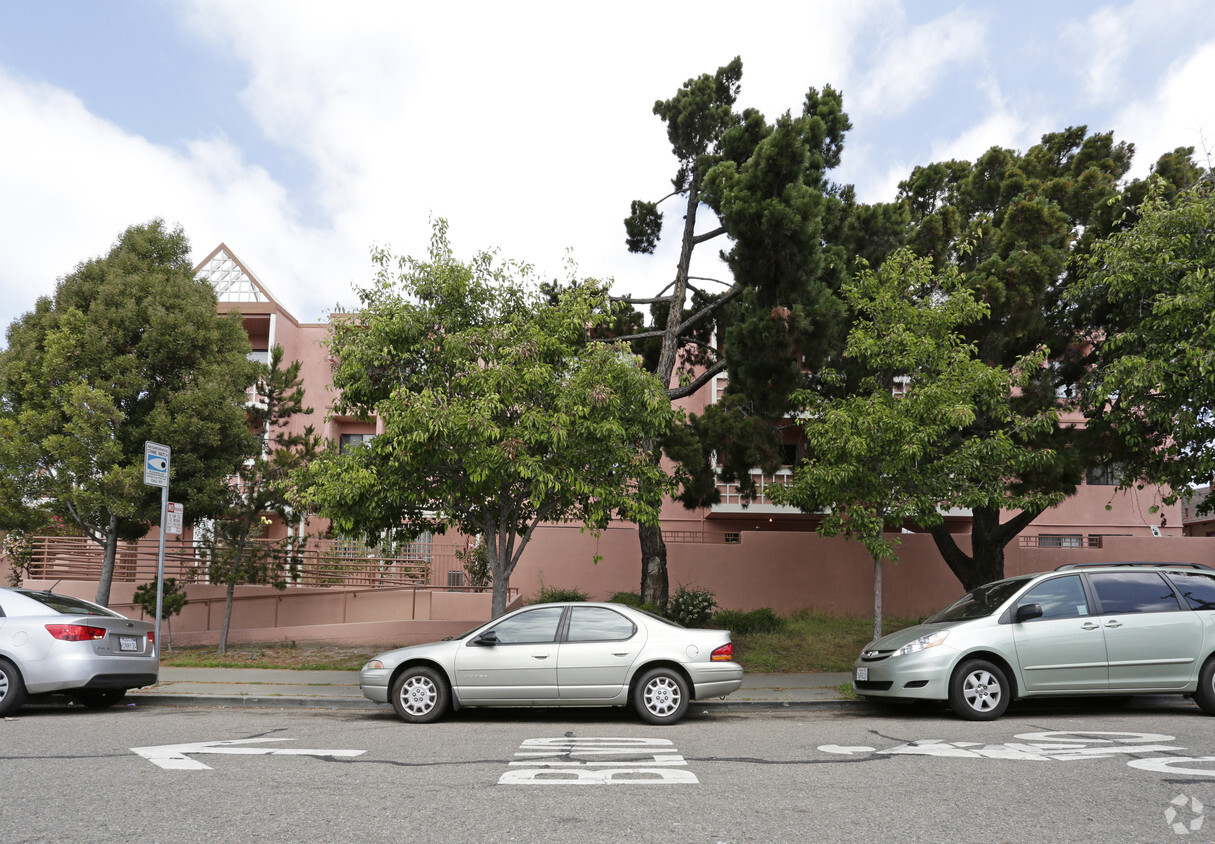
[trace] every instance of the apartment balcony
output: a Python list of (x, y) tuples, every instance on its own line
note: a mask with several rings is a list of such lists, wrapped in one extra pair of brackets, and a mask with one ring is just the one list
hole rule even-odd
[(718, 483), (717, 487), (721, 497), (720, 503), (711, 506), (711, 514), (716, 515), (725, 515), (736, 514), (753, 516), (760, 515), (804, 515), (801, 510), (795, 507), (775, 504), (768, 498), (768, 490), (775, 486), (788, 486), (792, 480), (792, 469), (784, 468), (773, 474), (768, 474), (756, 468), (750, 473), (757, 490), (757, 496), (749, 501), (742, 495), (740, 485), (736, 483)]

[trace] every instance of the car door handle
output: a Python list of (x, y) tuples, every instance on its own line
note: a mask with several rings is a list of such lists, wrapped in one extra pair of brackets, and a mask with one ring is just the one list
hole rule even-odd
[(1082, 629), (1088, 630), (1092, 630), (1099, 629), (1099, 625), (1091, 622), (1088, 622), (1082, 625)]
[(1105, 627), (1113, 628), (1117, 628), (1123, 626), (1122, 623), (1115, 620), (1106, 623)]
[(628, 656), (631, 652), (626, 651), (624, 652), (614, 652), (612, 656), (619, 657), (624, 657)]
[(533, 658), (540, 660), (547, 659), (549, 656), (549, 654), (545, 653), (543, 654), (533, 654)]

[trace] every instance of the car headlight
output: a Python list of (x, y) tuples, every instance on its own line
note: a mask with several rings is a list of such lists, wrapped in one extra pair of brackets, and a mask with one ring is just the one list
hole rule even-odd
[(381, 660), (377, 659), (373, 659), (364, 665), (363, 670), (381, 669), (385, 667), (384, 666)]
[(949, 632), (948, 630), (941, 630), (921, 637), (905, 645), (894, 652), (891, 656), (895, 656), (906, 655), (937, 646), (943, 643), (947, 637)]

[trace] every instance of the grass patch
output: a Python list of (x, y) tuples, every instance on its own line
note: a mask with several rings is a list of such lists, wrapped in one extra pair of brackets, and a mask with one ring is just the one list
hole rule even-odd
[[(782, 673), (849, 672), (862, 647), (872, 639), (872, 619), (867, 617), (847, 617), (803, 611), (781, 620), (780, 629), (774, 632), (732, 632), (735, 658), (748, 672)], [(397, 646), (298, 645), (291, 642), (257, 645), (243, 644), (230, 646), (222, 656), (215, 647), (178, 647), (162, 658), (162, 665), (176, 667), (225, 668), (255, 668), (358, 671), (371, 657)], [(917, 623), (919, 619), (885, 618), (882, 631), (889, 633)]]
[(392, 646), (295, 645), (291, 644), (253, 645), (228, 646), (226, 653), (220, 655), (215, 647), (175, 647), (173, 653), (164, 655), (161, 662), (162, 666), (205, 668), (258, 668), (308, 670), (359, 670), (373, 656), (388, 649)]
[[(848, 672), (865, 644), (872, 640), (872, 619), (865, 617), (848, 617), (801, 611), (791, 617), (779, 632), (763, 633), (741, 633), (732, 635), (735, 645), (735, 658), (748, 672), (771, 673)], [(889, 633), (919, 623), (919, 619), (901, 618), (884, 618), (883, 633)]]

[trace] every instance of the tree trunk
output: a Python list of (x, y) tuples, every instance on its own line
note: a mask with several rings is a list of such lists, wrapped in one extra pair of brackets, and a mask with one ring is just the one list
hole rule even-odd
[(667, 553), (660, 526), (656, 523), (639, 525), (638, 529), (641, 546), (642, 565), (641, 586), (641, 601), (662, 609), (666, 608), (669, 595), (669, 582), (667, 568)]
[(224, 617), (221, 630), (221, 635), (218, 646), (218, 654), (225, 654), (234, 600), (235, 583), (229, 582), (227, 585)]
[(937, 525), (931, 528), (931, 533), (940, 553), (967, 592), (985, 584), (1004, 578), (1004, 549), (1041, 511), (1022, 511), (1004, 523), (1000, 523), (1000, 510), (988, 507), (976, 507), (972, 512), (971, 542), (972, 554), (968, 556), (957, 545), (952, 535), (944, 525)]
[(873, 620), (873, 635), (874, 641), (882, 636), (882, 557), (874, 557), (874, 568), (873, 607), (874, 611)]
[[(693, 167), (689, 188), (680, 256), (656, 374), (664, 390), (670, 393), (672, 376), (678, 361), (679, 328), (688, 287), (691, 257), (695, 246), (695, 229), (702, 175), (699, 167)], [(665, 610), (669, 593), (666, 547), (661, 534), (661, 525), (638, 525), (642, 559), (641, 600)], [(646, 448), (656, 462), (661, 460), (660, 446), (655, 443), (646, 443)]]
[(118, 522), (118, 516), (111, 514), (106, 528), (102, 568), (99, 578), (95, 602), (102, 606), (108, 606), (116, 559)]

